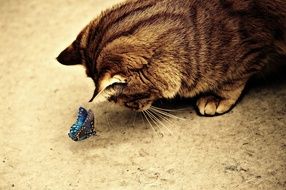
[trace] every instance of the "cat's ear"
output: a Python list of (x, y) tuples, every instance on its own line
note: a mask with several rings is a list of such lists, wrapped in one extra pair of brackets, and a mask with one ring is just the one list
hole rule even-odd
[(115, 84), (125, 84), (127, 83), (127, 79), (124, 77), (120, 75), (115, 75), (111, 77), (110, 74), (106, 74), (103, 78), (99, 80), (98, 88), (96, 89), (94, 94), (91, 100), (90, 101), (91, 103), (94, 99), (97, 103), (99, 102), (103, 102), (107, 100), (108, 100), (108, 98), (116, 93), (115, 91), (109, 90), (108, 92), (107, 88)]
[(82, 60), (80, 52), (78, 49), (78, 47), (77, 49), (74, 42), (73, 44), (68, 47), (60, 53), (58, 57), (56, 58), (58, 62), (64, 65), (77, 65), (82, 63)]

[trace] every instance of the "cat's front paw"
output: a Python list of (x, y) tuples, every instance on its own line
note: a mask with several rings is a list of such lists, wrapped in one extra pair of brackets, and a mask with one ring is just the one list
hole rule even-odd
[(200, 97), (197, 101), (197, 106), (199, 111), (201, 115), (208, 116), (213, 116), (219, 114), (223, 114), (229, 111), (234, 103), (233, 101), (226, 99), (219, 98), (214, 96), (202, 96), (204, 97)]

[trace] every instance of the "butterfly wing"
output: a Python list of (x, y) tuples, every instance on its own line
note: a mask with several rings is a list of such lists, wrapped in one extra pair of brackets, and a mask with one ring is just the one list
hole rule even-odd
[(81, 107), (80, 106), (78, 114), (78, 118), (76, 122), (76, 125), (83, 125), (84, 121), (85, 122), (87, 115), (88, 117), (88, 112), (85, 108)]
[(84, 123), (79, 133), (78, 132), (78, 137), (79, 141), (84, 140), (96, 134), (96, 132), (94, 128), (94, 115), (92, 111), (90, 110), (89, 109), (88, 114)]
[(77, 121), (72, 126), (68, 135), (69, 135), (69, 137), (75, 141), (79, 140), (78, 139), (78, 135), (81, 130), (82, 127), (88, 115), (88, 111), (82, 107), (80, 107), (78, 113)]
[(77, 122), (71, 127), (69, 135), (70, 138), (75, 141), (81, 141), (86, 139), (96, 134), (96, 132), (94, 128), (94, 115), (92, 111), (91, 110), (87, 111), (83, 108), (80, 108), (79, 111)]

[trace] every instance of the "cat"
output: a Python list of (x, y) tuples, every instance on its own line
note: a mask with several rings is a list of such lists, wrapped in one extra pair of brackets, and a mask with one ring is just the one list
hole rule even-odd
[(279, 59), (286, 63), (286, 0), (128, 0), (103, 12), (83, 29), (72, 44), (65, 49), (56, 59), (63, 65), (71, 65), (82, 64), (86, 69), (87, 76), (93, 79), (96, 87), (92, 100), (101, 101), (107, 100), (126, 107), (136, 111), (148, 110), (157, 99), (172, 99), (177, 96), (187, 98), (198, 97), (197, 104), (199, 114), (209, 116), (224, 114), (233, 108), (250, 78)]

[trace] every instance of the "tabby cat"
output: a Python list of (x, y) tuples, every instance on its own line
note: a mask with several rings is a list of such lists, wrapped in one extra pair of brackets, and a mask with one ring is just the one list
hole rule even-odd
[(64, 65), (71, 65), (82, 64), (86, 69), (87, 76), (93, 79), (96, 87), (94, 96), (91, 101), (95, 100), (99, 101), (108, 100), (127, 107), (137, 111), (147, 110), (157, 99), (171, 99), (176, 96), (189, 98), (198, 96), (197, 105), (200, 115), (214, 115), (226, 113), (235, 105), (250, 77), (272, 64), (279, 58), (286, 62), (286, 0), (129, 0), (105, 11), (82, 30), (74, 42), (59, 55), (57, 60)]

